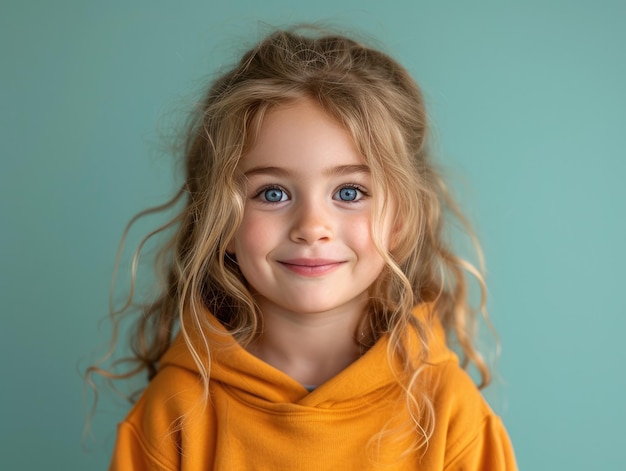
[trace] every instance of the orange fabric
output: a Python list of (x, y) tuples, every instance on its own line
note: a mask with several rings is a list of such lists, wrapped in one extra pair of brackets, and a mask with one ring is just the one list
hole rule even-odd
[[(277, 470), (282, 469), (319, 470), (513, 470), (517, 469), (511, 445), (501, 422), (485, 402), (470, 378), (459, 366), (455, 355), (445, 347), (442, 328), (437, 327), (432, 341), (430, 363), (421, 377), (430, 387), (436, 414), (436, 427), (427, 450), (403, 454), (415, 433), (396, 433), (375, 443), (369, 441), (384, 428), (391, 429), (411, 423), (402, 405), (402, 393), (386, 360), (386, 338), (382, 339), (362, 357), (336, 376), (310, 393), (295, 380), (248, 353), (231, 336), (214, 334), (209, 337), (212, 358), (211, 369), (210, 402), (201, 403), (202, 387), (196, 366), (181, 335), (177, 338), (161, 362), (160, 370), (120, 426), (110, 470)], [(217, 320), (208, 314), (213, 325), (226, 333)]]

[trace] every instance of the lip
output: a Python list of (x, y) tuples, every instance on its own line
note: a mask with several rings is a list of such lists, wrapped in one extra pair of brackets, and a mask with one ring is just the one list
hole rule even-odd
[(345, 261), (319, 258), (295, 258), (297, 259), (279, 260), (278, 263), (288, 270), (299, 275), (315, 277), (327, 274), (337, 269), (346, 262)]

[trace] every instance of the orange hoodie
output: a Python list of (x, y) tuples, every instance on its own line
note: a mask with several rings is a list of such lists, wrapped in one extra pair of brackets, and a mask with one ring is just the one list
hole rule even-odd
[(160, 369), (119, 428), (110, 470), (316, 470), (517, 470), (510, 442), (499, 418), (495, 416), (465, 372), (458, 365), (457, 358), (445, 345), (443, 330), (436, 325), (431, 343), (430, 365), (422, 376), (431, 386), (430, 393), (435, 409), (435, 430), (426, 450), (404, 453), (415, 437), (414, 433), (392, 433), (372, 441), (383, 429), (392, 430), (411, 423), (402, 404), (403, 394), (388, 364), (386, 352), (387, 338), (382, 338), (364, 355), (336, 376), (310, 393), (295, 380), (250, 354), (234, 340), (214, 317), (207, 313), (211, 323), (226, 335), (208, 334), (211, 352), (210, 399), (206, 404), (199, 402), (203, 391), (197, 368), (182, 337), (178, 336), (160, 363)]

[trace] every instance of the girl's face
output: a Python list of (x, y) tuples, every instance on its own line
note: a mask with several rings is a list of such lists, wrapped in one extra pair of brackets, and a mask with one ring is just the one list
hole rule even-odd
[[(247, 178), (247, 197), (243, 220), (228, 251), (235, 253), (241, 271), (251, 287), (262, 310), (272, 309), (288, 313), (326, 313), (351, 311), (356, 315), (362, 314), (367, 300), (367, 290), (381, 272), (384, 262), (373, 242), (370, 230), (374, 197), (369, 169), (356, 149), (348, 132), (310, 100), (301, 99), (271, 110), (264, 118), (257, 141), (240, 163), (240, 169)], [(384, 217), (382, 238), (386, 250), (389, 237), (389, 224)]]

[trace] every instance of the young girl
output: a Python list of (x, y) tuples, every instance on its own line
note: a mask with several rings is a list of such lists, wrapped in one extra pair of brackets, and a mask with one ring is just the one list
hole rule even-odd
[(460, 217), (433, 167), (426, 143), (427, 119), (420, 89), (404, 68), (388, 56), (341, 36), (304, 35), (293, 31), (278, 31), (263, 40), (211, 86), (189, 130), (185, 150), (186, 181), (171, 205), (184, 200), (184, 209), (168, 226), (178, 229), (161, 254), (167, 262), (167, 284), (160, 297), (141, 313), (132, 342), (134, 370), (113, 377), (127, 377), (146, 370), (149, 383), (120, 427), (111, 465), (112, 470), (280, 470), (455, 469), (508, 470), (516, 468), (512, 449), (500, 419), (492, 412), (445, 342), (455, 340), (465, 360), (474, 363), (482, 376), (482, 386), (489, 382), (489, 370), (473, 346), (474, 310), (469, 306), (465, 273), (472, 273), (484, 288), (480, 272), (452, 253), (444, 238), (444, 216), (448, 211)]

